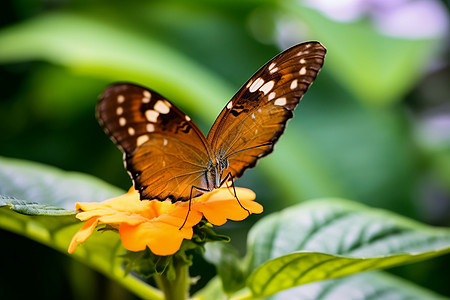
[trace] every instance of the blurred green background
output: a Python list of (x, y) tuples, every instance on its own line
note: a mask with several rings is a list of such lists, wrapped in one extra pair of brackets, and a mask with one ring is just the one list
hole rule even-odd
[[(224, 1), (136, 1), (9, 0), (3, 2), (0, 14), (0, 155), (40, 162), (69, 170), (92, 174), (125, 190), (132, 184), (123, 167), (121, 153), (102, 131), (95, 118), (96, 100), (106, 85), (114, 81), (130, 81), (149, 87), (164, 95), (192, 117), (205, 133), (223, 107), (244, 82), (261, 66), (279, 52), (293, 44), (308, 40), (319, 40), (328, 50), (324, 68), (296, 111), (296, 115), (271, 155), (259, 162), (257, 168), (248, 171), (236, 184), (254, 189), (265, 208), (264, 215), (302, 201), (319, 197), (337, 196), (393, 211), (431, 225), (450, 226), (450, 131), (449, 2), (436, 0), (358, 0), (341, 2), (329, 0), (279, 1)], [(61, 254), (8, 232), (0, 231), (2, 266), (0, 281), (0, 299), (28, 297), (38, 294), (48, 299), (134, 299), (123, 288)], [(390, 271), (449, 297), (448, 270), (450, 260), (448, 256)], [(251, 216), (248, 221), (228, 224), (219, 230), (232, 236), (232, 244), (245, 253), (246, 230), (261, 216)], [(192, 275), (203, 275), (194, 289), (200, 288), (214, 273), (214, 268), (197, 256)]]

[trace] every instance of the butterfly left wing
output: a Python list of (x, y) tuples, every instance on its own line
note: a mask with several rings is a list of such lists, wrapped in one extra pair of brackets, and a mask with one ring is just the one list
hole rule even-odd
[(240, 177), (245, 170), (254, 166), (258, 159), (272, 152), (274, 145), (284, 131), (287, 121), (293, 116), (293, 112), (300, 100), (316, 77), (323, 64), (326, 50), (319, 42), (306, 42), (292, 47), (279, 54), (257, 71), (244, 85), (228, 103), (214, 123), (207, 137), (214, 156), (220, 159), (227, 158), (229, 163), (228, 170), (224, 171), (225, 175), (229, 172), (235, 177)]
[(191, 196), (191, 187), (209, 188), (205, 173), (210, 157), (208, 145), (202, 132), (190, 118), (166, 99), (157, 93), (137, 85), (126, 83), (118, 83), (108, 87), (100, 98), (97, 108), (98, 118), (101, 124), (114, 142), (119, 146), (124, 154), (124, 162), (136, 188), (140, 193), (142, 199), (155, 199), (164, 200), (169, 197), (172, 201), (186, 201), (201, 194), (198, 190), (194, 189)]

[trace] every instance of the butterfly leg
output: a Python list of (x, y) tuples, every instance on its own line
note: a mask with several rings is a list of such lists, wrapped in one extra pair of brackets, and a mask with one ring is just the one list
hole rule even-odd
[(227, 181), (227, 179), (231, 178), (232, 186), (234, 194), (234, 196), (241, 207), (242, 208), (247, 212), (249, 216), (250, 214), (249, 210), (244, 207), (239, 200), (237, 196), (236, 189), (235, 191), (234, 178), (230, 171), (222, 181), (220, 185), (221, 186), (224, 184), (222, 183), (226, 183), (228, 189), (229, 187)]
[(191, 186), (191, 188), (189, 200), (188, 211), (183, 223), (179, 229), (180, 231), (183, 228), (187, 221), (191, 208), (192, 195), (193, 191), (194, 188), (202, 192), (209, 192), (209, 190), (208, 189), (204, 189), (196, 186)]

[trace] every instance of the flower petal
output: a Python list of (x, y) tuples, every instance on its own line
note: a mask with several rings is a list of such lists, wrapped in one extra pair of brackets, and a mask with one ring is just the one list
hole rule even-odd
[(263, 211), (263, 207), (259, 203), (252, 201), (256, 198), (254, 192), (248, 189), (240, 188), (236, 188), (236, 192), (239, 200), (239, 203), (235, 197), (231, 189), (226, 188), (222, 188), (207, 194), (201, 202), (196, 202), (193, 206), (195, 209), (203, 213), (204, 217), (211, 223), (215, 225), (223, 225), (228, 219), (238, 221), (242, 220), (248, 217), (249, 213), (260, 213)]
[(73, 237), (71, 241), (69, 246), (68, 253), (71, 254), (74, 252), (78, 244), (82, 244), (83, 243), (88, 239), (95, 229), (98, 224), (98, 220), (97, 218), (93, 218), (89, 220), (82, 226), (82, 227)]
[(188, 218), (185, 223), (183, 227), (192, 227), (198, 223), (199, 223), (202, 218), (202, 213), (192, 207), (188, 213), (188, 205), (185, 205), (185, 203), (177, 203), (175, 207), (168, 213), (162, 215), (157, 218), (159, 222), (160, 222), (175, 226), (180, 228), (188, 215)]
[(135, 226), (131, 226), (127, 224), (122, 224), (119, 229), (120, 234), (123, 246), (130, 251), (143, 251), (148, 246), (154, 254), (163, 256), (167, 255), (171, 255), (178, 251), (182, 243), (183, 239), (191, 239), (192, 237), (193, 231), (191, 227), (183, 227), (180, 231), (178, 227), (159, 222), (148, 222)]

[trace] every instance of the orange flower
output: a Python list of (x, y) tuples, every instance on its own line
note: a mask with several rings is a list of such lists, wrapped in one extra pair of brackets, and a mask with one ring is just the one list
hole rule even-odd
[[(184, 239), (191, 239), (193, 234), (193, 226), (200, 222), (203, 216), (211, 223), (215, 225), (223, 225), (228, 219), (237, 221), (245, 219), (248, 215), (247, 211), (242, 208), (236, 200), (232, 192), (227, 188), (217, 189), (192, 200), (188, 218), (183, 228), (179, 229), (183, 223), (188, 212), (189, 202), (178, 202), (173, 204), (169, 201), (140, 201), (138, 192), (132, 187), (128, 193), (121, 196), (109, 199), (99, 203), (76, 203), (76, 209), (82, 211), (75, 216), (82, 221), (86, 221), (82, 228), (75, 234), (69, 246), (68, 252), (73, 253), (78, 245), (86, 241), (98, 225), (107, 224), (118, 228), (123, 246), (130, 251), (143, 251), (147, 246), (155, 255), (171, 255), (178, 251)], [(255, 196), (253, 191), (242, 188), (236, 188), (237, 195), (242, 205), (251, 213), (261, 213), (263, 209), (259, 203), (254, 202)]]

